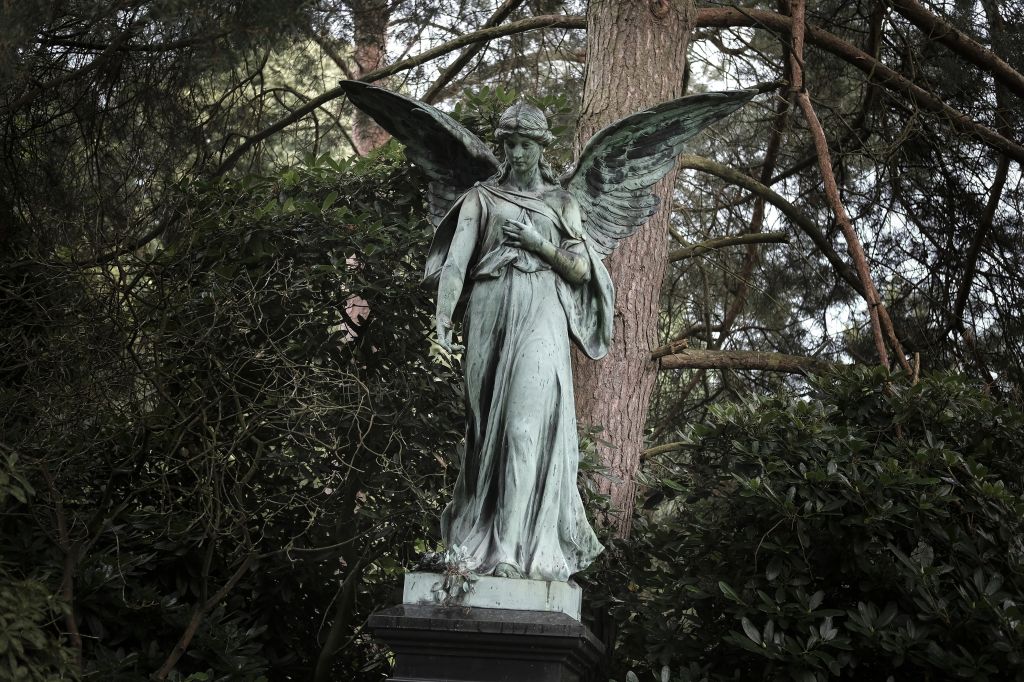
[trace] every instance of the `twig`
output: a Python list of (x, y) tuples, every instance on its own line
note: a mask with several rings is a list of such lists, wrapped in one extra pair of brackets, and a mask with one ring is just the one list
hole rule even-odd
[(668, 261), (673, 262), (697, 256), (712, 250), (741, 245), (789, 243), (789, 236), (783, 233), (753, 233), (710, 239), (671, 251), (668, 256)]
[(197, 605), (185, 630), (161, 667), (152, 677), (157, 680), (165, 680), (173, 669), (177, 662), (186, 651), (192, 639), (198, 630), (204, 615), (222, 601), (247, 572), (255, 559), (256, 554), (249, 554), (230, 578), (215, 594), (203, 603)]
[[(468, 45), (527, 31), (546, 28), (585, 28), (585, 17), (562, 15), (543, 15), (514, 22), (501, 26), (483, 29), (466, 34), (412, 57), (375, 70), (362, 76), (361, 81), (371, 83), (427, 62)], [(238, 162), (242, 156), (254, 146), (314, 111), (322, 105), (343, 95), (345, 91), (339, 86), (327, 91), (270, 125), (248, 137), (218, 166), (213, 175), (218, 176), (230, 171)]]

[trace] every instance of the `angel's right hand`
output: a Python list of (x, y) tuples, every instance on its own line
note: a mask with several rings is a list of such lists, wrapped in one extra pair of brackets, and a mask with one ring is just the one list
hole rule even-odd
[(450, 320), (444, 316), (438, 315), (436, 318), (436, 330), (438, 345), (450, 353), (456, 353), (464, 351), (465, 346), (452, 342), (452, 324)]

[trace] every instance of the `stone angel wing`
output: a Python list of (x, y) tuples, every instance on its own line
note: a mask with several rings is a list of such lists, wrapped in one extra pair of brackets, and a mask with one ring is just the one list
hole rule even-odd
[(659, 201), (650, 188), (672, 169), (684, 143), (706, 127), (736, 110), (758, 93), (758, 89), (736, 91), (704, 93), (676, 99), (626, 117), (597, 132), (586, 145), (574, 169), (563, 178), (563, 186), (578, 200), (592, 248), (603, 258), (613, 251), (618, 241), (632, 234), (656, 213)]
[(433, 225), (437, 226), (456, 200), (477, 182), (492, 176), (498, 171), (499, 163), (490, 148), (475, 135), (452, 118), (432, 106), (384, 89), (358, 81), (341, 81), (340, 86), (353, 104), (371, 117), (383, 128), (406, 146), (406, 157), (425, 172), (430, 180), (428, 201)]

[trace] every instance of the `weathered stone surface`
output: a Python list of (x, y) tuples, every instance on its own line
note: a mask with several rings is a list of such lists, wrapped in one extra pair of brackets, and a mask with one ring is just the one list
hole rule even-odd
[[(529, 580), (482, 576), (475, 581), (471, 592), (459, 597), (457, 605), (472, 608), (487, 608), (564, 613), (576, 620), (580, 620), (582, 590), (573, 582)], [(440, 605), (434, 589), (442, 580), (442, 576), (436, 573), (422, 572), (412, 572), (405, 575), (403, 599), (404, 604)]]
[(564, 613), (498, 609), (405, 604), (376, 612), (368, 619), (367, 628), (375, 638), (387, 644), (397, 656), (391, 682), (591, 682), (593, 672), (603, 653), (603, 646), (585, 626)]

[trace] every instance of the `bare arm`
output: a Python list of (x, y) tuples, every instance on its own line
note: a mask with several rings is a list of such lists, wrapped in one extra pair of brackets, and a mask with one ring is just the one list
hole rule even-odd
[[(582, 242), (573, 240), (568, 246), (557, 246), (539, 234), (532, 223), (508, 220), (503, 228), (511, 244), (534, 252), (547, 263), (564, 279), (570, 284), (577, 285), (588, 281), (590, 276), (590, 263)], [(575, 201), (567, 201), (563, 207), (563, 217), (577, 233), (582, 233), (580, 213)]]
[(451, 343), (452, 316), (461, 294), (469, 265), (477, 241), (481, 211), (479, 201), (475, 193), (466, 197), (461, 207), (456, 228), (447, 257), (440, 273), (435, 317), (438, 343), (447, 350), (453, 351), (463, 350), (460, 346)]

